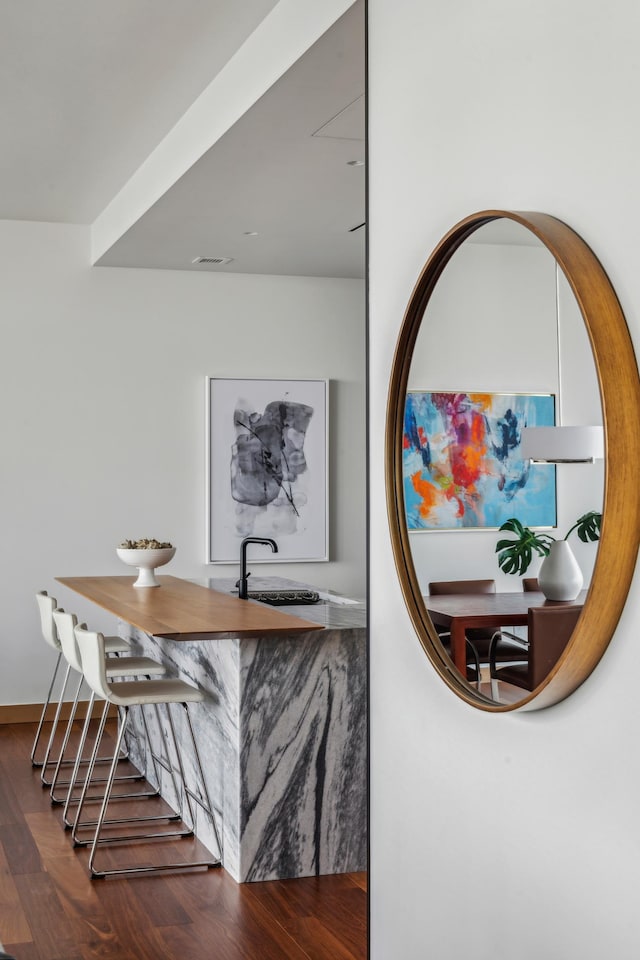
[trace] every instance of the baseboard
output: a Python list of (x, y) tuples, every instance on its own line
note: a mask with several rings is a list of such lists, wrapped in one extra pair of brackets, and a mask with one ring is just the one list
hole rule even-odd
[[(35, 703), (32, 704), (0, 705), (0, 725), (7, 724), (38, 722), (42, 713), (43, 703)], [(83, 700), (78, 703), (76, 719), (85, 719), (89, 701)], [(66, 702), (62, 704), (61, 719), (68, 720), (71, 710), (72, 702)], [(52, 721), (55, 715), (57, 704), (50, 705), (47, 711), (46, 721)], [(115, 716), (115, 708), (111, 709)]]

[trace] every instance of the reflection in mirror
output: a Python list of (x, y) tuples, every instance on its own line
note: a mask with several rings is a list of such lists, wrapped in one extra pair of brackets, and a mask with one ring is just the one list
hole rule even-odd
[[(575, 298), (555, 258), (530, 230), (511, 220), (499, 219), (480, 227), (455, 251), (435, 285), (417, 334), (409, 370), (404, 423), (402, 477), (410, 552), (418, 584), (441, 644), (443, 661), (454, 664), (480, 696), (496, 703), (517, 703), (536, 688), (555, 664), (571, 636), (593, 571), (598, 545), (573, 533), (568, 542), (583, 581), (565, 603), (553, 603), (536, 589), (542, 558), (533, 548), (530, 564), (525, 543), (514, 573), (505, 573), (498, 565), (496, 543), (515, 534), (497, 532), (500, 525), (514, 519), (548, 545), (552, 537), (560, 541), (582, 515), (601, 512), (603, 500), (603, 460), (590, 464), (535, 465), (520, 456), (521, 429), (526, 426), (603, 424), (600, 391), (588, 334)], [(529, 639), (535, 635), (535, 657)]]

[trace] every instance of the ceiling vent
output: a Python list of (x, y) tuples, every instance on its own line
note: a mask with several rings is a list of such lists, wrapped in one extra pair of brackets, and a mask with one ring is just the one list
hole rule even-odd
[(196, 264), (219, 265), (224, 265), (228, 264), (232, 262), (234, 258), (226, 257), (208, 257), (197, 257), (192, 260), (192, 263)]

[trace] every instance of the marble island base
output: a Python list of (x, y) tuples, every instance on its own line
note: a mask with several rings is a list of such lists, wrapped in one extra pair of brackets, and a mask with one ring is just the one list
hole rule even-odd
[[(364, 870), (366, 866), (366, 645), (364, 607), (325, 603), (291, 609), (292, 613), (324, 624), (326, 629), (292, 636), (178, 641), (152, 636), (120, 620), (120, 631), (137, 651), (163, 661), (171, 672), (202, 688), (206, 701), (189, 707), (222, 842), (223, 867), (239, 882), (278, 879)], [(207, 818), (198, 810), (195, 834), (214, 851), (217, 847)], [(152, 781), (156, 778), (149, 758), (136, 753), (135, 741), (130, 744), (132, 755)], [(255, 578), (257, 588), (278, 588), (284, 581)], [(171, 804), (171, 777), (162, 773), (162, 793)], [(206, 581), (218, 590), (231, 590), (231, 580)], [(189, 775), (192, 758), (184, 758)], [(179, 738), (187, 750), (187, 738)]]

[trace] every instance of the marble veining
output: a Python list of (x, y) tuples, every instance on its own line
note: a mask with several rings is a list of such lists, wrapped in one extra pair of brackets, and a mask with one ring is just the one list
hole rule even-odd
[[(120, 628), (138, 650), (162, 660), (171, 672), (204, 689), (206, 702), (189, 707), (223, 844), (223, 866), (240, 882), (363, 870), (366, 866), (366, 654), (363, 605), (323, 604), (286, 608), (311, 620), (324, 614), (332, 625), (324, 631), (291, 636), (177, 642), (147, 635), (123, 622)], [(216, 850), (209, 821), (199, 811), (195, 831), (205, 844)], [(254, 589), (298, 588), (298, 584), (278, 578), (255, 578)], [(189, 780), (195, 775), (181, 716), (178, 733)], [(153, 780), (154, 772), (148, 756), (138, 756), (132, 742), (132, 753)], [(162, 792), (171, 803), (171, 778), (162, 773)], [(212, 581), (219, 590), (233, 581)]]

